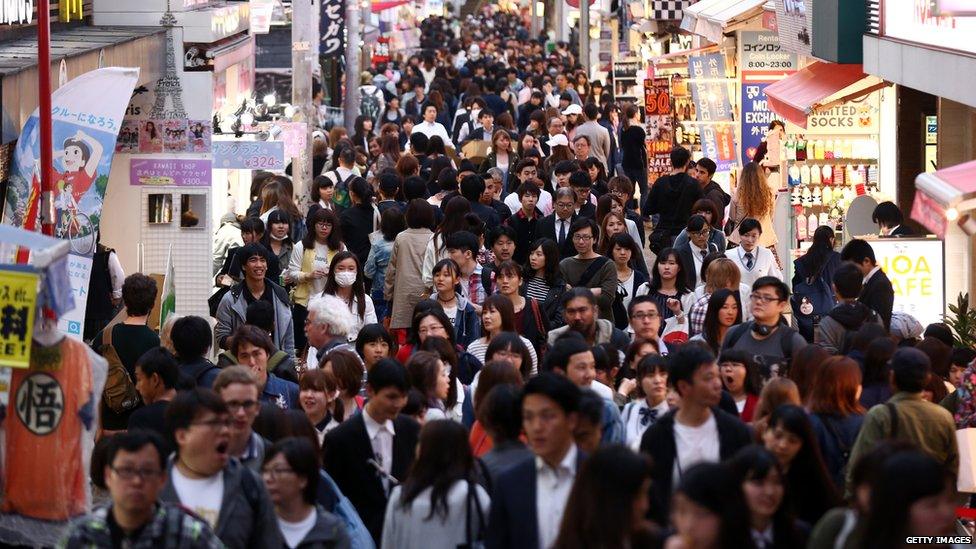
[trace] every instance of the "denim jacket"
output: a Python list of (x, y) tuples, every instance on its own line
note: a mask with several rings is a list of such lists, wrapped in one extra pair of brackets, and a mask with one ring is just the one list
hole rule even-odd
[(389, 262), (393, 246), (393, 242), (381, 238), (374, 242), (371, 247), (364, 268), (364, 275), (372, 280), (372, 287), (382, 292), (383, 290), (387, 267)]

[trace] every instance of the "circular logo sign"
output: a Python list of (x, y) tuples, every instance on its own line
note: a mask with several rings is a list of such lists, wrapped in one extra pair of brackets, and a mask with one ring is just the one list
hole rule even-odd
[(17, 416), (23, 424), (30, 432), (41, 436), (49, 434), (57, 428), (64, 413), (64, 393), (58, 381), (48, 373), (36, 372), (25, 378), (17, 389), (15, 402)]

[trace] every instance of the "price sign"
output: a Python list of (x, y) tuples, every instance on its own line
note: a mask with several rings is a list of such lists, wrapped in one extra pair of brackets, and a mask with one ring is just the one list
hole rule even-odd
[(271, 142), (251, 142), (219, 141), (213, 143), (213, 167), (219, 169), (275, 170), (284, 170), (284, 143), (279, 141)]
[(27, 368), (29, 364), (32, 334), (37, 296), (38, 275), (34, 273), (5, 270), (0, 270), (0, 366)]

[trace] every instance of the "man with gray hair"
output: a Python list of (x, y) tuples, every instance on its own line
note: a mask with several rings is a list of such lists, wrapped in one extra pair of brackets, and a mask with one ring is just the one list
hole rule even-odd
[(324, 294), (310, 300), (308, 307), (308, 315), (304, 327), (310, 350), (307, 365), (318, 364), (320, 359), (330, 351), (337, 348), (356, 352), (354, 346), (349, 344), (350, 334), (356, 323), (352, 313), (347, 304), (337, 297), (328, 294)]
[(543, 237), (551, 239), (556, 242), (560, 252), (560, 258), (564, 259), (576, 254), (572, 241), (569, 235), (571, 224), (577, 220), (578, 216), (575, 210), (576, 200), (576, 194), (571, 188), (561, 187), (555, 190), (554, 205), (554, 212), (540, 220), (537, 226), (536, 233), (537, 237)]

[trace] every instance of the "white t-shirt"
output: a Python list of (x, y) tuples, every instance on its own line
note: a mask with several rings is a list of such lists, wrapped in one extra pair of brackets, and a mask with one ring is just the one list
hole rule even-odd
[(315, 525), (317, 518), (316, 508), (312, 507), (305, 518), (297, 522), (290, 522), (286, 521), (280, 517), (277, 517), (278, 525), (286, 544), (290, 548), (294, 548), (298, 546)]
[(676, 447), (676, 456), (673, 475), (673, 484), (675, 488), (680, 481), (682, 473), (698, 463), (705, 462), (720, 462), (720, 454), (719, 436), (714, 415), (710, 415), (709, 419), (698, 427), (690, 427), (682, 424), (675, 418), (674, 427), (674, 436)]
[(212, 528), (216, 527), (222, 503), (224, 483), (223, 478), (223, 470), (212, 476), (202, 479), (192, 479), (184, 476), (175, 465), (171, 470), (172, 483), (182, 505), (192, 511), (205, 520)]
[(448, 307), (444, 309), (444, 312), (451, 322), (452, 326), (456, 327), (457, 325), (456, 320), (459, 308), (455, 306), (456, 307)]

